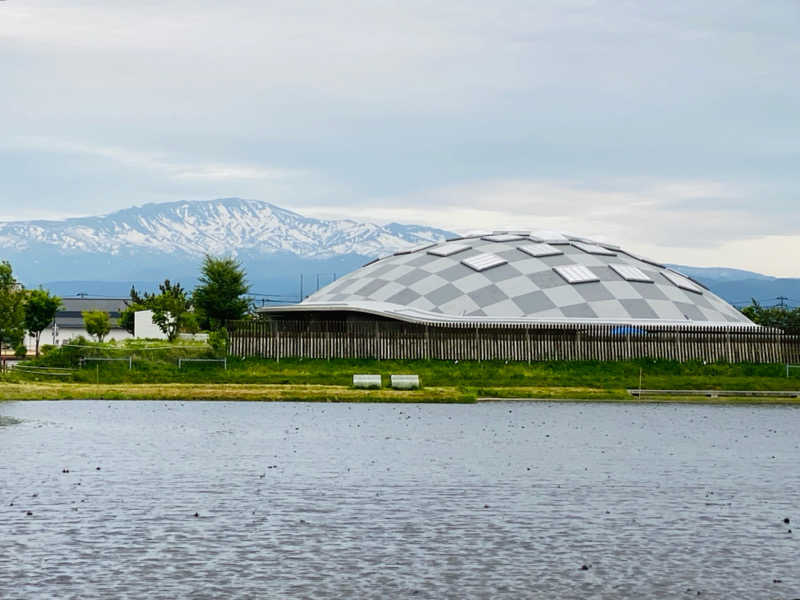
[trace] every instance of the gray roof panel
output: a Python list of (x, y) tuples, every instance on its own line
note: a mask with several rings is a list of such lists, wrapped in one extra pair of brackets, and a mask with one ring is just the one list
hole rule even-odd
[[(533, 232), (528, 241), (516, 239), (518, 234), (487, 234), (489, 241), (474, 235), (467, 240), (447, 242), (414, 253), (387, 257), (369, 267), (356, 270), (313, 294), (299, 305), (292, 307), (269, 307), (262, 311), (268, 313), (310, 310), (355, 310), (408, 320), (434, 323), (573, 322), (612, 322), (684, 325), (754, 326), (749, 320), (723, 300), (688, 279), (624, 250), (595, 243), (602, 253), (589, 252), (584, 242), (550, 232)], [(520, 246), (533, 246), (538, 239), (560, 242), (557, 255), (535, 256), (520, 250)], [(553, 269), (567, 267), (590, 274), (593, 282), (569, 283)], [(465, 261), (475, 264), (475, 258), (482, 254), (496, 255), (501, 263), (479, 271), (461, 263)]]

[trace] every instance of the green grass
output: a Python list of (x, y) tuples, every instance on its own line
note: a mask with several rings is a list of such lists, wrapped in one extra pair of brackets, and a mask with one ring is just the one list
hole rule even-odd
[[(205, 344), (130, 341), (120, 344), (88, 344), (89, 348), (62, 348), (27, 364), (42, 367), (77, 367), (79, 356), (134, 357), (134, 369), (128, 370), (127, 363), (92, 363), (66, 377), (18, 372), (13, 371), (0, 380), (8, 384), (50, 384), (54, 389), (57, 382), (114, 385), (160, 385), (164, 395), (168, 384), (217, 385), (260, 386), (284, 386), (284, 390), (294, 389), (299, 395), (296, 399), (316, 399), (316, 395), (304, 386), (316, 386), (317, 391), (327, 388), (337, 398), (342, 397), (342, 390), (351, 390), (352, 374), (357, 373), (381, 373), (386, 383), (390, 374), (414, 373), (419, 375), (426, 391), (445, 390), (440, 396), (462, 401), (477, 397), (565, 399), (588, 399), (608, 401), (628, 401), (627, 388), (639, 388), (639, 377), (642, 372), (642, 387), (646, 389), (773, 390), (800, 390), (800, 371), (793, 371), (790, 378), (785, 377), (785, 366), (780, 364), (681, 363), (663, 360), (638, 360), (611, 362), (593, 361), (550, 361), (530, 364), (499, 361), (408, 361), (283, 359), (279, 360), (228, 358), (228, 371), (214, 363), (189, 364), (178, 370), (177, 359), (186, 357), (215, 358), (213, 350)], [(693, 398), (698, 402), (707, 402), (708, 398)], [(272, 388), (271, 395), (275, 397), (277, 388)], [(378, 392), (360, 392), (377, 396)], [(0, 398), (10, 396), (0, 392)]]
[(120, 400), (208, 400), (231, 401), (304, 401), (327, 402), (385, 402), (470, 403), (475, 402), (475, 396), (457, 388), (429, 387), (423, 390), (406, 391), (385, 389), (379, 390), (363, 390), (345, 386), (315, 385), (192, 384), (180, 383), (152, 384), (93, 384), (77, 383), (27, 382), (0, 384), (0, 400), (62, 400), (85, 399)]

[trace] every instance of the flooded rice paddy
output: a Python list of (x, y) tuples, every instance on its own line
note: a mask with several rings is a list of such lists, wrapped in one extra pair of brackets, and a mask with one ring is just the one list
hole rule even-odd
[(0, 598), (698, 598), (800, 598), (800, 410), (793, 407), (505, 403), (470, 405), (385, 405), (71, 401), (0, 404)]

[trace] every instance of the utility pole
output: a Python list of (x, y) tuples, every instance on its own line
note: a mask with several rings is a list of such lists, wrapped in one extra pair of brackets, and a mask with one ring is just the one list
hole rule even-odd
[(299, 301), (302, 302), (303, 298), (303, 275), (301, 272), (300, 277), (300, 296)]
[(781, 308), (786, 308), (786, 302), (789, 298), (785, 296), (779, 296), (775, 299), (778, 301), (778, 306)]

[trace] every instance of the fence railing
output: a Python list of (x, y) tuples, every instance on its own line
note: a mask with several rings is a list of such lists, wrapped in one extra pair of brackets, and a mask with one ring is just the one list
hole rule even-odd
[(254, 356), (278, 359), (292, 357), (328, 359), (334, 358), (488, 360), (531, 361), (554, 360), (621, 360), (639, 358), (658, 358), (682, 361), (694, 360), (765, 363), (800, 363), (800, 335), (788, 335), (777, 329), (743, 328), (651, 326), (634, 328), (628, 325), (602, 324), (532, 325), (528, 327), (440, 327), (397, 322), (339, 321), (322, 322), (253, 320), (229, 322), (229, 353), (236, 356)]

